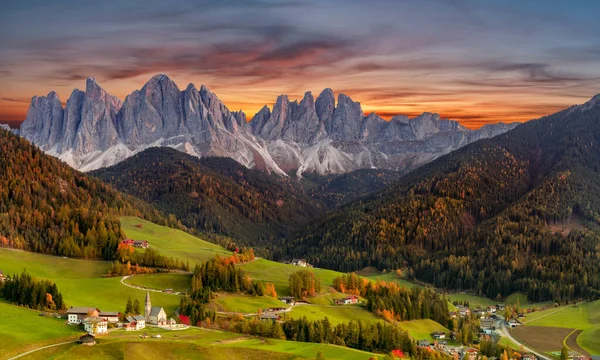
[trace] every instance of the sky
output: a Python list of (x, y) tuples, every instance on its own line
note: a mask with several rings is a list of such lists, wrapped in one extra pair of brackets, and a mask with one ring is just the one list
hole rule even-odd
[(600, 91), (600, 1), (508, 0), (373, 0), (369, 1), (285, 0), (184, 0), (104, 1), (90, 2), (78, 0), (1, 0), (0, 5), (0, 121), (15, 126), (26, 117), (31, 97), (56, 91), (64, 103), (74, 88), (85, 89), (85, 78), (92, 76), (109, 92), (123, 99), (158, 73), (165, 73), (183, 89), (190, 83), (208, 86), (232, 110), (244, 109), (249, 118), (266, 104), (271, 106), (279, 94), (288, 94), (291, 99), (300, 99), (307, 90), (316, 95), (326, 88), (348, 95), (361, 103), (365, 113), (375, 112), (385, 118), (398, 114), (413, 116), (428, 111), (459, 121), (467, 127), (476, 128), (488, 123), (522, 121), (539, 117), (588, 100)]

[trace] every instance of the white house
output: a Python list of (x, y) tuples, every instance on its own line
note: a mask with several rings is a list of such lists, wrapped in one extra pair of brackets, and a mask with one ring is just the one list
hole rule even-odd
[(99, 317), (93, 317), (89, 316), (91, 317), (86, 317), (83, 321), (84, 326), (84, 330), (91, 334), (100, 334), (107, 333), (108, 327), (108, 323), (106, 320)]
[(307, 261), (304, 259), (293, 259), (292, 262), (293, 265), (304, 267), (307, 267), (308, 265)]
[(145, 328), (145, 317), (140, 315), (136, 315), (138, 316), (129, 316), (125, 319), (124, 324), (125, 329), (128, 331), (136, 330), (140, 330)]
[(68, 324), (78, 324), (82, 323), (85, 318), (89, 316), (94, 317), (98, 317), (99, 313), (97, 309), (92, 308), (88, 307), (72, 307), (67, 310)]

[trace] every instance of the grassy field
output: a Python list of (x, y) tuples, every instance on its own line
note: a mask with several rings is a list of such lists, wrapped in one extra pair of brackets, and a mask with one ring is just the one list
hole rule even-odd
[(362, 320), (366, 322), (381, 322), (383, 320), (361, 306), (355, 305), (325, 305), (321, 306), (317, 305), (297, 305), (288, 313), (286, 313), (286, 317), (291, 318), (301, 318), (305, 316), (310, 320), (320, 320), (326, 317), (330, 320), (332, 324), (346, 323), (352, 320)]
[[(105, 311), (123, 311), (129, 297), (136, 299), (143, 305), (146, 291), (126, 287), (120, 283), (120, 278), (101, 278), (108, 266), (106, 262), (85, 260), (70, 259), (40, 254), (12, 250), (0, 248), (0, 262), (3, 271), (7, 274), (19, 273), (26, 269), (28, 273), (37, 278), (51, 280), (55, 282), (63, 296), (65, 303), (69, 306), (87, 306), (99, 308)], [(151, 293), (153, 305), (164, 307), (169, 317), (179, 305), (180, 297), (176, 295), (157, 293)]]
[(453, 294), (446, 295), (450, 302), (458, 301), (460, 302), (464, 301), (468, 301), (471, 309), (479, 307), (484, 308), (499, 303), (499, 301), (495, 301), (481, 296), (467, 294), (459, 293), (453, 293)]
[[(370, 353), (331, 345), (307, 343), (267, 339), (263, 340), (237, 334), (199, 329), (190, 329), (185, 331), (161, 332), (162, 339), (140, 339), (138, 333), (114, 332), (108, 336), (100, 338), (96, 346), (90, 347), (75, 345), (67, 345), (38, 352), (22, 359), (71, 359), (75, 358), (96, 359), (116, 358), (129, 359), (218, 359), (252, 359), (314, 359), (318, 351), (322, 351), (328, 359), (347, 359), (352, 360), (367, 359), (375, 355)], [(148, 330), (148, 333), (155, 333), (157, 330)]]
[(576, 305), (567, 305), (528, 314), (524, 324), (531, 326), (540, 326), (579, 329), (584, 331), (577, 337), (577, 343), (583, 348), (593, 355), (600, 355), (600, 316), (600, 300), (592, 302), (587, 302)]
[(248, 313), (257, 313), (258, 309), (267, 310), (265, 309), (276, 307), (288, 307), (287, 305), (277, 299), (265, 296), (252, 296), (244, 295), (226, 294), (220, 293), (212, 302), (217, 311)]
[(220, 246), (201, 239), (182, 231), (155, 224), (135, 217), (120, 217), (121, 226), (127, 237), (136, 240), (147, 240), (152, 248), (158, 249), (161, 254), (171, 257), (175, 257), (184, 261), (189, 261), (192, 268), (195, 263), (208, 260), (218, 254), (225, 256), (232, 254)]
[(398, 276), (393, 272), (389, 272), (385, 274), (377, 274), (377, 273), (364, 276), (364, 277), (369, 279), (375, 281), (379, 280), (389, 282), (396, 282), (403, 286), (407, 288), (421, 287), (421, 285), (419, 285), (407, 280), (396, 277)]
[[(254, 279), (272, 282), (275, 284), (277, 293), (280, 296), (289, 294), (288, 281), (289, 275), (301, 269), (300, 267), (289, 264), (285, 264), (264, 259), (261, 258), (249, 263), (240, 266)], [(333, 285), (333, 279), (342, 275), (342, 273), (335, 271), (323, 269), (311, 269), (320, 280), (322, 290), (325, 291), (329, 287)]]
[(163, 274), (158, 274), (136, 275), (128, 278), (125, 282), (129, 284), (146, 287), (149, 288), (162, 290), (170, 288), (177, 292), (185, 292), (190, 288), (191, 282), (191, 274), (171, 273), (165, 273)]
[(435, 331), (441, 331), (447, 333), (449, 332), (449, 330), (435, 321), (428, 319), (418, 320), (400, 322), (400, 327), (405, 330), (414, 338), (418, 340), (425, 339), (429, 340), (433, 340), (430, 334)]
[(64, 325), (66, 320), (39, 316), (40, 312), (20, 307), (0, 301), (0, 350), (0, 359), (8, 358), (21, 352), (34, 348), (52, 343), (68, 341), (84, 334), (76, 327)]
[(509, 339), (510, 338), (505, 337), (501, 337), (499, 341), (498, 342), (499, 345), (505, 346), (509, 346), (513, 349), (516, 350), (520, 350), (520, 346), (518, 346)]

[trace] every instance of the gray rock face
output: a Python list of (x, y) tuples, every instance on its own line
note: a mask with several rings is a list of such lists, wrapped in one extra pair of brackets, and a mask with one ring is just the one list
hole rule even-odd
[(146, 148), (153, 146), (169, 146), (196, 156), (228, 156), (248, 167), (263, 169), (283, 175), (294, 169), (299, 176), (304, 172), (339, 173), (365, 168), (381, 168), (399, 170), (409, 170), (476, 140), (494, 136), (514, 128), (516, 124), (502, 124), (488, 125), (479, 130), (468, 130), (455, 121), (440, 119), (439, 115), (426, 113), (412, 119), (399, 115), (387, 121), (373, 113), (365, 117), (360, 104), (344, 94), (340, 94), (336, 103), (333, 91), (325, 88), (316, 99), (308, 91), (299, 103), (290, 101), (286, 95), (279, 96), (272, 110), (265, 105), (248, 123), (243, 111), (231, 112), (216, 95), (203, 85), (198, 89), (191, 83), (183, 92), (165, 75), (160, 74), (150, 79), (143, 87), (127, 96), (124, 102), (104, 91), (92, 77), (87, 80), (85, 91), (74, 90), (67, 101), (64, 110), (56, 93), (52, 92), (46, 97), (33, 97), (27, 117), (20, 130), (20, 134), (47, 152), (62, 159), (75, 168), (86, 171), (114, 164)]

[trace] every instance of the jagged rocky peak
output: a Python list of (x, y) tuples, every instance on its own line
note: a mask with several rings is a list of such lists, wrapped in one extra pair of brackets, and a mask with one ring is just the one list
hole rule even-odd
[(436, 114), (425, 113), (412, 119), (399, 115), (387, 122), (374, 112), (365, 117), (360, 104), (344, 94), (335, 95), (331, 89), (324, 89), (316, 98), (308, 91), (301, 99), (291, 102), (287, 95), (279, 95), (272, 109), (265, 105), (248, 123), (242, 110), (231, 113), (219, 97), (203, 85), (199, 89), (190, 83), (182, 92), (168, 76), (160, 74), (153, 77), (140, 89), (127, 96), (124, 102), (109, 94), (92, 78), (86, 79), (86, 92), (74, 90), (63, 108), (56, 93), (33, 98), (27, 118), (21, 127), (21, 134), (46, 151), (85, 171), (115, 164), (144, 149), (153, 146), (170, 146), (196, 156), (214, 155), (231, 157), (245, 166), (264, 169), (286, 176), (284, 171), (295, 170), (300, 175), (304, 172), (337, 173), (366, 168), (378, 168), (400, 170), (407, 166), (415, 167), (478, 139), (493, 136), (511, 129), (514, 125), (494, 125), (475, 131), (467, 130), (456, 122), (442, 119)]
[(27, 116), (21, 127), (21, 135), (40, 147), (44, 150), (48, 150), (56, 145), (56, 143), (62, 135), (63, 121), (63, 109), (62, 104), (57, 93), (52, 91), (46, 96), (34, 96), (30, 105)]

